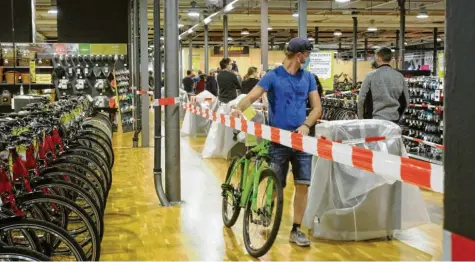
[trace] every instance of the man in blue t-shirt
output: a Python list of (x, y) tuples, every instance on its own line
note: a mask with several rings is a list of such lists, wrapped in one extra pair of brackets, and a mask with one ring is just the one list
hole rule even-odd
[[(322, 108), (314, 76), (309, 72), (302, 69), (308, 60), (313, 46), (307, 39), (293, 38), (286, 47), (284, 64), (267, 73), (263, 77), (247, 96), (241, 100), (233, 114), (236, 117), (240, 117), (244, 111), (266, 92), (269, 103), (269, 121), (271, 126), (286, 130), (298, 132), (303, 135), (308, 135), (310, 127), (314, 126), (321, 116)], [(300, 226), (306, 206), (308, 190), (311, 179), (311, 169), (312, 155), (305, 153), (272, 142), (268, 151), (271, 157), (271, 166), (276, 172), (284, 188), (290, 162), (292, 166), (292, 171), (294, 175), (294, 182), (296, 190), (294, 200), (294, 221), (290, 236), (290, 242), (302, 246), (309, 246), (310, 242), (304, 233), (300, 230)], [(307, 100), (309, 99), (312, 110), (306, 118), (306, 109)]]

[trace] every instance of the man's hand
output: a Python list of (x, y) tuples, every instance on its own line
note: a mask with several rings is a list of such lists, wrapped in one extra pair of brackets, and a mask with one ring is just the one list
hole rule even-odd
[(307, 136), (308, 135), (310, 130), (309, 131), (309, 127), (305, 125), (301, 125), (296, 131), (299, 135), (300, 134), (304, 136)]
[(238, 118), (244, 118), (243, 112), (242, 111), (238, 109), (234, 109), (231, 114), (231, 116)]

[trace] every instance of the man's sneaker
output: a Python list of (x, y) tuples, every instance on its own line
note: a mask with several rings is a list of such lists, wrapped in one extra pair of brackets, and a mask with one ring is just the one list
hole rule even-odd
[(294, 243), (301, 247), (306, 247), (310, 246), (311, 243), (303, 232), (300, 231), (300, 229), (295, 230), (291, 231), (289, 241), (290, 243)]

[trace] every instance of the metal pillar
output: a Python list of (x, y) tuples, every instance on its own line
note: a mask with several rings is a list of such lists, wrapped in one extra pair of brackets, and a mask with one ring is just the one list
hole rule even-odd
[(36, 43), (36, 0), (31, 0), (31, 5), (32, 23), (32, 43)]
[(190, 33), (189, 39), (189, 43), (188, 60), (188, 70), (193, 71), (193, 63), (192, 65), (193, 59), (193, 49), (192, 51), (193, 45), (192, 43), (193, 39), (192, 41), (192, 36)]
[(301, 38), (307, 38), (307, 0), (299, 0), (298, 5), (298, 36)]
[(398, 29), (396, 32), (396, 46), (395, 59), (396, 69), (399, 69), (399, 51), (400, 45), (399, 40), (400, 36), (400, 32)]
[[(154, 169), (153, 169), (155, 189), (160, 202), (164, 206), (169, 206), (169, 203), (164, 191), (162, 184), (162, 170), (161, 161), (162, 145), (161, 141), (162, 135), (162, 126), (161, 107), (155, 107), (154, 112)], [(154, 72), (155, 86), (154, 99), (161, 99), (161, 69), (162, 65), (161, 52), (162, 46), (160, 38), (161, 34), (160, 23), (160, 0), (154, 0), (154, 47), (155, 45), (154, 54)]]
[(353, 17), (353, 87), (355, 87), (357, 83), (357, 58), (358, 40), (358, 21), (357, 17)]
[(475, 9), (475, 0), (459, 0), (455, 1), (446, 1), (446, 48), (444, 92), (444, 143), (445, 147), (444, 166), (445, 175), (444, 182), (444, 204), (443, 261), (475, 261), (475, 225), (473, 221), (475, 214), (475, 189), (475, 179), (473, 169), (473, 160), (475, 156), (475, 136), (472, 135), (475, 128), (475, 111), (471, 110), (474, 101), (470, 98), (475, 97), (475, 78), (469, 73), (461, 73), (464, 69), (472, 68), (475, 57), (473, 50), (475, 43), (475, 31), (473, 27), (475, 20), (473, 13)]
[(405, 35), (406, 29), (405, 31), (406, 23), (406, 11), (405, 4), (406, 0), (398, 0), (400, 11), (400, 48), (399, 53), (400, 65), (400, 69), (404, 70), (405, 54)]
[[(224, 58), (228, 58), (228, 35), (229, 37), (228, 28), (228, 18), (226, 13), (224, 13), (223, 18), (223, 49)], [(223, 0), (223, 9), (226, 5), (226, 0)]]
[(318, 45), (319, 43), (319, 27), (315, 27), (315, 38), (314, 36), (315, 41), (315, 45)]
[[(181, 201), (181, 188), (180, 165), (180, 129), (179, 122), (180, 118), (178, 105), (169, 105), (165, 107), (165, 138), (165, 170), (166, 174), (165, 181), (166, 194), (169, 201), (175, 203)], [(179, 97), (178, 67), (178, 49), (179, 45), (178, 40), (178, 1), (174, 0), (165, 0), (165, 35), (165, 72), (166, 76), (165, 93), (165, 97)]]
[[(148, 45), (148, 35), (147, 0), (140, 0), (140, 7), (139, 5), (140, 13), (140, 65), (141, 77), (140, 86), (142, 91), (149, 91), (149, 79), (148, 66), (149, 62)], [(142, 147), (149, 147), (149, 97), (148, 93), (140, 96), (141, 103), (141, 137)]]
[[(134, 26), (133, 30), (134, 38), (134, 52), (133, 57), (134, 69), (131, 74), (134, 74), (134, 78), (133, 87), (138, 89), (140, 84), (140, 68), (139, 63), (140, 59), (139, 54), (140, 50), (139, 41), (139, 0), (133, 0), (134, 2), (133, 13), (134, 11), (133, 22)], [(139, 138), (138, 137), (141, 131), (142, 126), (141, 123), (141, 114), (140, 100), (138, 95), (134, 94), (132, 102), (133, 106), (136, 108), (133, 112), (135, 121), (134, 122), (134, 126), (133, 147), (138, 147), (138, 142)]]
[(368, 38), (365, 38), (364, 41), (364, 61), (368, 61)]
[(264, 72), (268, 70), (268, 17), (268, 0), (261, 0), (261, 61), (262, 69)]
[(205, 25), (204, 28), (204, 61), (205, 65), (204, 72), (207, 76), (209, 73), (209, 39), (208, 33), (209, 29), (208, 25)]
[(436, 76), (437, 76), (438, 64), (438, 52), (437, 54), (438, 43), (437, 38), (438, 40), (438, 28), (435, 27), (433, 30), (433, 47), (434, 45), (433, 52), (433, 75)]

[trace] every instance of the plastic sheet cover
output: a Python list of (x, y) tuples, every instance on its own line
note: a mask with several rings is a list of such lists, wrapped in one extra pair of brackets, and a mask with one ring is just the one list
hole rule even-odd
[[(397, 181), (388, 180), (380, 176), (355, 168), (320, 158), (314, 157), (312, 167), (312, 179), (303, 224), (312, 230), (314, 237), (335, 240), (362, 240), (375, 239), (390, 236), (397, 230), (404, 230), (430, 222), (426, 207), (419, 188), (415, 186)], [(381, 136), (391, 137), (392, 139), (377, 142), (357, 144), (354, 145), (375, 151), (388, 153), (400, 156), (406, 155), (402, 140), (400, 127), (392, 122), (381, 120), (349, 120), (347, 121), (330, 121), (316, 126), (316, 134), (332, 140), (351, 140), (368, 137)]]
[[(246, 134), (240, 133), (238, 137), (238, 141), (233, 141), (234, 135), (234, 130), (228, 127), (222, 125), (216, 122), (213, 122), (209, 130), (202, 153), (202, 158), (217, 158), (228, 159), (230, 150), (239, 142), (245, 141), (246, 143), (249, 138), (244, 136)], [(236, 99), (231, 101), (227, 104), (223, 103), (219, 103), (218, 107), (217, 112), (223, 114), (230, 115), (233, 108), (247, 95), (243, 94), (237, 97)], [(250, 120), (261, 122), (263, 122), (264, 118), (262, 113), (257, 112), (256, 116)], [(262, 108), (262, 104), (256, 103), (252, 105), (255, 108)], [(253, 140), (252, 143), (256, 143)]]
[[(211, 125), (212, 121), (192, 113), (186, 110), (181, 130), (181, 133), (185, 136), (206, 136)], [(210, 101), (200, 101), (195, 104), (200, 107), (205, 109), (216, 110), (218, 102), (215, 96), (211, 93), (205, 90), (196, 96), (198, 98), (210, 98), (214, 100)]]

